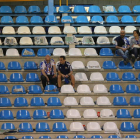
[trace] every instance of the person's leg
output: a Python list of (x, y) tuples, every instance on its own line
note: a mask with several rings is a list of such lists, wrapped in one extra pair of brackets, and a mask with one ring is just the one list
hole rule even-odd
[(57, 75), (59, 76), (57, 77), (58, 81), (57, 80), (58, 84), (58, 88), (61, 88), (61, 75)]
[(50, 84), (55, 85), (57, 85), (57, 77), (52, 78), (54, 77), (51, 75), (50, 78)]
[(45, 76), (43, 75), (41, 75), (41, 79), (44, 90), (45, 89), (47, 80)]
[(135, 56), (136, 59), (138, 56), (138, 48), (133, 48), (133, 53)]
[(122, 56), (125, 61), (126, 59), (126, 57), (124, 52), (120, 49), (118, 49), (117, 52), (118, 55)]
[(75, 85), (75, 80), (74, 75), (70, 75), (71, 83), (74, 89)]

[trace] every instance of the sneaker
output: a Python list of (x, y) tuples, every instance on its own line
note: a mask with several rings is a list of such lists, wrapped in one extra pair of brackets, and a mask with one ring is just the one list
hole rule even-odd
[(133, 64), (135, 61), (135, 55), (133, 54), (131, 56)]

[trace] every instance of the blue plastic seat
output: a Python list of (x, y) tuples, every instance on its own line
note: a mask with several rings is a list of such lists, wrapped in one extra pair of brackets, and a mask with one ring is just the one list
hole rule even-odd
[(44, 93), (47, 94), (58, 94), (59, 92), (56, 86), (54, 85), (47, 85), (45, 88)]
[(109, 23), (119, 23), (118, 17), (113, 15), (114, 16), (111, 15), (107, 17), (106, 22)]
[(38, 65), (33, 61), (26, 61), (24, 64), (24, 70), (37, 70), (38, 69)]
[(113, 11), (104, 11), (104, 13), (117, 13), (117, 12), (114, 6), (110, 5), (106, 5), (108, 6), (112, 6), (113, 7)]
[(114, 62), (112, 61), (104, 61), (103, 65), (103, 69), (117, 69), (117, 67), (116, 67)]
[(36, 132), (50, 132), (50, 129), (48, 123), (44, 122), (40, 122), (36, 124)]
[(117, 118), (132, 118), (130, 114), (129, 110), (125, 109), (119, 109), (117, 112), (117, 116), (116, 114)]
[(0, 62), (0, 70), (6, 70), (5, 66), (3, 62)]
[(30, 114), (28, 110), (18, 110), (17, 115), (16, 113), (16, 118), (19, 119), (31, 119)]
[(126, 91), (128, 93), (134, 93), (139, 94), (140, 93), (139, 88), (137, 85), (133, 84), (129, 84), (128, 86), (127, 84)]
[(123, 72), (122, 79), (124, 81), (136, 81), (135, 75), (133, 73), (129, 72), (125, 72), (124, 74)]
[(7, 82), (7, 78), (5, 74), (4, 73), (0, 73), (0, 82)]
[(76, 23), (89, 23), (89, 22), (86, 16), (78, 16), (76, 19)]
[(102, 139), (103, 137), (99, 135), (95, 135), (91, 136), (91, 139)]
[(62, 110), (56, 109), (52, 110), (51, 110), (50, 114), (50, 118), (53, 119), (64, 119), (64, 116)]
[(132, 97), (130, 99), (130, 105), (135, 106), (139, 106), (140, 104), (140, 97), (136, 96)]
[(40, 86), (38, 85), (32, 85), (28, 87), (28, 94), (42, 94), (43, 92)]
[(95, 5), (93, 5), (89, 7), (89, 11), (87, 12), (92, 13), (101, 13), (102, 12), (99, 6)]
[(49, 136), (40, 136), (39, 139), (51, 139), (51, 137)]
[(3, 16), (1, 19), (1, 23), (4, 24), (10, 24), (14, 23), (12, 17), (10, 16)]
[(120, 96), (116, 97), (113, 99), (113, 105), (116, 106), (128, 106), (128, 104), (125, 98)]
[(62, 106), (60, 99), (57, 97), (50, 97), (47, 102), (47, 106)]
[(98, 16), (94, 16), (91, 18), (91, 22), (94, 23), (100, 23), (104, 22), (102, 17), (97, 15)]
[(69, 6), (63, 5), (64, 6), (60, 6), (58, 12), (61, 13), (71, 13), (72, 12)]
[(138, 79), (140, 82), (140, 74), (139, 72)]
[(22, 123), (19, 125), (19, 130), (17, 131), (22, 132), (33, 132), (33, 129), (31, 124), (26, 122)]
[(140, 16), (137, 16), (136, 21), (138, 23), (140, 23)]
[(6, 130), (15, 130), (15, 127), (13, 123), (3, 123), (1, 127), (1, 129)]
[(111, 94), (118, 93), (124, 93), (124, 92), (121, 85), (115, 84), (117, 85), (111, 85), (110, 88), (110, 92)]
[(124, 138), (133, 138), (131, 139), (136, 138), (138, 138), (134, 135), (128, 135)]
[(48, 55), (52, 56), (51, 55), (49, 49), (43, 48), (39, 49), (38, 48), (37, 56), (40, 57)]
[(14, 102), (14, 106), (17, 107), (23, 107), (23, 106), (27, 107), (28, 105), (27, 99), (22, 97), (17, 97)]
[(12, 13), (12, 10), (10, 6), (1, 6), (0, 9), (0, 13)]
[(2, 110), (0, 113), (0, 119), (3, 120), (13, 120), (14, 119), (13, 114), (10, 110)]
[(26, 76), (26, 82), (39, 82), (40, 80), (37, 74), (35, 73), (28, 73)]
[(21, 70), (21, 66), (19, 62), (16, 61), (12, 61), (8, 63), (8, 70)]
[(0, 85), (0, 94), (10, 94), (8, 87), (4, 85)]
[(140, 122), (138, 125), (138, 131), (140, 131)]
[(31, 136), (23, 136), (22, 139), (35, 139)]
[(42, 98), (40, 97), (35, 97), (31, 99), (31, 101), (30, 105), (33, 106), (45, 106), (45, 104)]
[(0, 107), (11, 107), (12, 105), (10, 99), (5, 97), (1, 97), (0, 100)]
[(26, 94), (26, 92), (25, 88), (21, 85), (16, 85), (12, 87), (12, 94)]
[(114, 56), (111, 49), (109, 48), (102, 48), (100, 51), (100, 56)]
[(7, 136), (3, 139), (18, 139), (16, 137), (12, 136)]
[(64, 135), (61, 135), (57, 136), (57, 139), (68, 139), (68, 136)]
[[(35, 54), (33, 49), (25, 48), (27, 49), (23, 49), (22, 52), (22, 57), (35, 57)], [(28, 54), (26, 53), (27, 51), (31, 53), (32, 54)]]
[(74, 11), (72, 12), (77, 13), (87, 13), (84, 7), (85, 6), (75, 6), (74, 9)]
[(10, 76), (10, 82), (24, 82), (22, 75), (19, 73), (12, 73)]
[(35, 110), (33, 114), (33, 119), (47, 119), (48, 118), (46, 112), (43, 110)]
[(140, 109), (135, 109), (133, 113), (134, 118), (140, 118)]
[(134, 23), (133, 17), (128, 15), (126, 15), (122, 17), (121, 20), (122, 23)]
[(65, 123), (61, 122), (57, 122), (53, 124), (53, 132), (67, 132), (68, 131), (66, 127)]
[(31, 23), (36, 24), (42, 24), (43, 22), (42, 18), (39, 16), (32, 16), (30, 20)]
[(129, 7), (125, 5), (122, 5), (118, 8), (118, 12), (121, 13), (131, 13), (131, 11)]
[(76, 139), (85, 139), (85, 136), (81, 135), (77, 135), (72, 138)]
[(137, 5), (133, 7), (133, 12), (136, 13), (140, 13), (140, 5)]
[(39, 7), (37, 6), (30, 6), (28, 10), (29, 13), (40, 13), (41, 11)]
[[(48, 13), (48, 6), (45, 6), (44, 11), (44, 13)], [(54, 13), (57, 13), (55, 6), (54, 8)]]
[(111, 73), (107, 73), (106, 78), (107, 81), (120, 81), (119, 75), (118, 74), (114, 72), (109, 72)]
[(136, 132), (136, 128), (135, 130), (134, 125), (132, 122), (122, 122), (120, 129), (121, 131), (126, 132)]
[(49, 15), (45, 17), (45, 23), (58, 23), (58, 22), (57, 18), (53, 15)]
[(119, 65), (119, 69), (132, 69), (132, 67), (129, 61), (126, 66), (124, 63), (124, 61), (120, 61)]
[(74, 23), (73, 18), (70, 16), (63, 16), (61, 19), (61, 23)]
[(114, 139), (115, 138), (121, 138), (117, 135), (110, 135), (108, 138)]
[(28, 24), (29, 22), (27, 17), (25, 16), (18, 16), (16, 19), (16, 23), (21, 24)]
[(27, 11), (25, 7), (26, 6), (16, 6), (14, 10), (15, 13), (27, 13)]

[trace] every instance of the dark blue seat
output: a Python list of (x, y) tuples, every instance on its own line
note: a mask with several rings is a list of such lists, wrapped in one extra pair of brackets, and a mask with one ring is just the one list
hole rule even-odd
[(113, 7), (113, 11), (104, 11), (104, 13), (117, 13), (117, 12), (114, 6), (112, 5), (106, 5), (109, 6)]
[(38, 57), (42, 57), (43, 55), (43, 57), (47, 55), (50, 55), (51, 56), (49, 49), (43, 48), (39, 49), (38, 50), (37, 55)]
[(0, 70), (6, 70), (5, 66), (3, 62), (0, 62)]
[(0, 107), (11, 107), (12, 105), (10, 99), (5, 97), (1, 97), (0, 100)]
[(87, 13), (84, 7), (85, 6), (75, 6), (74, 9), (74, 11), (72, 12), (77, 13)]
[(138, 125), (138, 131), (140, 131), (140, 122)]
[(12, 10), (10, 6), (1, 6), (0, 9), (0, 13), (12, 13)]
[(140, 23), (140, 16), (137, 16), (136, 21), (138, 23)]
[(121, 85), (116, 85), (118, 84), (115, 85), (111, 85), (110, 88), (110, 92), (111, 94), (118, 93), (124, 93), (124, 92)]
[(114, 72), (109, 72), (111, 73), (107, 73), (106, 78), (107, 81), (120, 81), (119, 75), (118, 74)]
[(16, 6), (14, 10), (15, 13), (27, 13), (27, 11), (25, 7), (26, 6)]
[(10, 76), (10, 82), (24, 82), (22, 75), (19, 73), (12, 73)]
[(99, 6), (95, 5), (93, 5), (89, 7), (89, 11), (87, 12), (92, 13), (101, 13), (102, 12)]
[(18, 16), (16, 19), (16, 23), (21, 24), (28, 24), (29, 22), (27, 17), (25, 16)]
[(18, 139), (16, 137), (12, 136), (7, 136), (3, 139)]
[(129, 61), (126, 66), (124, 63), (124, 61), (120, 61), (119, 65), (119, 69), (132, 69), (132, 67)]
[(66, 127), (65, 123), (61, 122), (57, 122), (53, 124), (53, 132), (67, 132), (68, 131)]
[(117, 67), (116, 67), (114, 62), (112, 61), (104, 61), (103, 66), (102, 65), (103, 69), (117, 69)]
[(73, 18), (70, 16), (63, 16), (61, 19), (61, 23), (74, 23)]
[(122, 122), (120, 129), (121, 131), (126, 132), (136, 132), (136, 128), (135, 130), (134, 125), (132, 122)]
[(26, 61), (24, 64), (24, 70), (37, 70), (38, 68), (37, 62), (36, 64), (34, 61)]
[(102, 139), (103, 137), (99, 135), (95, 135), (91, 136), (91, 139)]
[(44, 122), (40, 122), (36, 124), (36, 132), (50, 132), (50, 129), (48, 123)]
[(40, 136), (39, 139), (51, 139), (51, 137), (49, 136)]
[(1, 129), (6, 130), (15, 130), (15, 127), (13, 123), (3, 123), (1, 127)]
[(33, 114), (33, 119), (47, 119), (48, 118), (46, 112), (45, 111), (40, 109), (41, 110), (35, 110)]
[(62, 106), (60, 99), (57, 97), (50, 97), (47, 102), (47, 106)]
[(42, 18), (39, 16), (32, 16), (30, 20), (31, 23), (36, 24), (42, 24), (43, 22)]
[(58, 23), (58, 22), (57, 18), (53, 15), (49, 15), (45, 17), (45, 23)]
[(12, 61), (8, 63), (8, 70), (21, 70), (21, 66), (19, 62), (16, 61)]
[(28, 110), (18, 110), (17, 115), (16, 113), (16, 118), (19, 119), (31, 119), (30, 114)]
[(128, 86), (127, 84), (126, 91), (128, 93), (134, 93), (139, 94), (140, 93), (139, 88), (137, 85), (133, 84), (129, 84)]
[(31, 136), (23, 136), (22, 139), (35, 139)]
[(113, 139), (120, 138), (118, 135), (111, 135), (107, 137)]
[(122, 5), (118, 8), (118, 12), (121, 13), (131, 13), (131, 11), (129, 7), (125, 5)]
[(38, 85), (32, 85), (28, 87), (28, 94), (42, 94), (43, 92), (40, 86)]
[(44, 93), (47, 94), (58, 94), (59, 92), (56, 86), (54, 85), (47, 85), (45, 88)]
[(61, 13), (71, 13), (72, 12), (69, 6), (63, 5), (64, 6), (60, 6), (58, 12)]
[(140, 13), (140, 5), (137, 5), (133, 7), (133, 12), (136, 13)]
[(0, 113), (0, 119), (3, 120), (13, 120), (14, 119), (13, 114), (10, 110), (2, 110)]
[(45, 104), (42, 98), (40, 97), (35, 97), (31, 99), (30, 106), (45, 106)]
[(133, 113), (134, 118), (140, 118), (140, 109), (135, 109)]
[(133, 17), (128, 15), (126, 15), (122, 17), (121, 20), (122, 23), (134, 23)]
[(78, 16), (76, 19), (76, 23), (89, 23), (89, 22), (86, 16)]
[(0, 73), (0, 82), (7, 82), (7, 78), (5, 74), (4, 73)]
[[(44, 13), (48, 13), (48, 6), (45, 6), (44, 11)], [(55, 6), (54, 8), (54, 13), (57, 13)]]
[(19, 125), (19, 130), (17, 131), (22, 132), (33, 132), (33, 129), (31, 124), (26, 122), (22, 123)]
[(134, 135), (128, 135), (124, 138), (133, 138), (131, 139), (136, 138), (138, 138)]
[(128, 104), (125, 98), (120, 96), (116, 97), (113, 99), (113, 105), (116, 106), (128, 106)]
[(39, 7), (37, 6), (30, 6), (28, 10), (29, 13), (40, 13), (41, 11)]
[(26, 82), (39, 82), (40, 80), (37, 74), (35, 73), (28, 73), (26, 76)]
[(64, 115), (62, 111), (63, 110), (55, 109), (53, 110), (51, 110), (50, 114), (50, 118), (53, 119), (64, 119)]
[(133, 73), (129, 72), (125, 72), (124, 74), (123, 72), (122, 79), (124, 81), (136, 81), (135, 75)]
[(139, 72), (138, 79), (140, 82), (140, 74)]
[(106, 22), (109, 23), (119, 23), (118, 17), (113, 15), (111, 15), (107, 17)]
[(117, 116), (116, 114), (117, 118), (132, 118), (130, 114), (129, 110), (125, 109), (119, 109), (117, 112)]
[(112, 50), (109, 48), (102, 48), (100, 51), (100, 56), (113, 56)]
[(104, 22), (102, 17), (97, 15), (98, 16), (94, 16), (91, 18), (91, 22), (94, 23), (103, 23)]
[[(27, 49), (23, 49), (22, 52), (22, 57), (35, 57), (35, 54), (33, 49), (25, 48)], [(29, 53), (28, 54), (28, 52), (29, 52)]]
[(140, 106), (140, 97), (136, 96), (132, 97), (130, 99), (130, 105), (135, 106)]
[(1, 19), (1, 23), (4, 24), (13, 24), (14, 23), (12, 17), (10, 16), (3, 16)]
[(12, 87), (12, 94), (26, 94), (26, 92), (25, 88), (21, 85), (16, 85)]
[(4, 85), (0, 85), (0, 94), (10, 94), (8, 87)]
[(64, 135), (61, 135), (57, 136), (57, 139), (68, 139), (68, 136)]
[(85, 136), (81, 135), (77, 135), (72, 138), (76, 139), (85, 139)]
[(14, 106), (17, 107), (23, 107), (23, 106), (27, 107), (28, 105), (27, 99), (22, 97), (17, 97), (14, 102)]

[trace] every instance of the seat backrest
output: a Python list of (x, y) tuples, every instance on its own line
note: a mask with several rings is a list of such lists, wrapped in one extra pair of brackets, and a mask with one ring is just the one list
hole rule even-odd
[(131, 122), (122, 122), (120, 128), (121, 132), (122, 131), (132, 132), (131, 131), (135, 132), (137, 130), (134, 128), (134, 124)]
[(116, 69), (118, 67), (116, 67), (114, 62), (112, 61), (104, 61), (103, 64), (103, 68), (106, 69)]
[(39, 49), (38, 48), (37, 56), (42, 57), (43, 56), (50, 55), (51, 56), (49, 49), (43, 48)]
[(139, 88), (137, 85), (133, 84), (129, 84), (128, 86), (127, 84), (126, 91), (128, 93), (140, 93)]
[(0, 73), (0, 82), (7, 82), (7, 78), (5, 74), (4, 73)]
[(108, 138), (114, 139), (119, 138), (121, 138), (117, 135), (110, 135)]
[(91, 18), (91, 22), (94, 23), (98, 22), (101, 23), (103, 22), (103, 18), (100, 16), (94, 16)]
[(101, 36), (97, 38), (97, 44), (110, 44), (109, 38), (104, 36)]
[[(44, 13), (48, 13), (48, 6), (45, 6), (44, 11)], [(54, 8), (54, 13), (57, 13), (55, 6)]]
[(6, 136), (5, 139), (18, 139), (16, 137), (12, 136)]
[(44, 122), (40, 122), (36, 124), (36, 132), (50, 132), (50, 129), (48, 123)]
[(61, 122), (57, 122), (53, 124), (53, 132), (67, 132), (67, 129), (65, 123)]
[(140, 109), (135, 109), (133, 113), (133, 117), (136, 118), (140, 118)]
[(138, 138), (134, 135), (128, 135), (124, 138), (133, 138), (131, 139), (136, 138)]
[(99, 62), (95, 61), (89, 61), (87, 64), (87, 68), (90, 69), (101, 69)]
[(45, 23), (58, 23), (58, 22), (57, 18), (53, 15), (49, 15), (45, 17)]
[(126, 5), (121, 5), (118, 9), (119, 13), (131, 13), (131, 12), (130, 8)]
[(46, 34), (46, 33), (45, 29), (41, 26), (37, 26), (33, 27), (32, 33), (35, 34)]
[(39, 139), (51, 139), (51, 137), (49, 136), (40, 136)]
[(12, 94), (26, 94), (26, 92), (25, 88), (21, 85), (14, 85), (12, 88)]
[(20, 123), (19, 126), (19, 132), (33, 132), (33, 129), (31, 124), (26, 122), (22, 122), (24, 123)]
[(39, 7), (37, 6), (30, 6), (28, 10), (29, 13), (40, 13), (41, 11)]
[(72, 26), (65, 26), (63, 32), (65, 34), (71, 33), (72, 34), (77, 34), (77, 33), (76, 29)]
[(53, 119), (64, 119), (64, 116), (62, 110), (56, 109), (52, 109), (54, 110), (51, 110), (50, 114), (50, 118)]
[(60, 135), (55, 138), (59, 139), (68, 139), (68, 136), (64, 135)]
[(10, 6), (1, 6), (0, 9), (0, 13), (12, 13), (12, 10)]
[(47, 102), (47, 105), (50, 106), (61, 106), (62, 105), (60, 99), (57, 97), (50, 97)]
[(10, 82), (23, 82), (24, 81), (22, 75), (19, 73), (12, 73), (10, 76)]
[(63, 55), (66, 56), (65, 50), (61, 48), (55, 48), (53, 51), (53, 55), (55, 56), (59, 56)]
[(45, 106), (44, 100), (40, 97), (35, 97), (31, 99), (30, 105), (33, 106)]
[(77, 90), (78, 93), (91, 93), (91, 91), (88, 85), (87, 85), (81, 84), (83, 85), (78, 85)]
[(124, 93), (124, 92), (121, 85), (115, 84), (116, 85), (111, 85), (110, 88), (110, 92), (111, 94), (116, 93)]
[(34, 137), (30, 136), (23, 136), (22, 139), (34, 139)]
[(108, 81), (120, 81), (119, 75), (117, 73), (113, 72), (109, 72), (108, 74), (107, 72), (106, 79)]
[(133, 12), (136, 13), (140, 13), (140, 5), (137, 5), (133, 7)]
[(84, 7), (85, 6), (75, 6), (74, 9), (74, 11), (72, 12), (77, 13), (86, 13), (86, 11)]
[(9, 23), (10, 24), (14, 23), (12, 17), (10, 16), (3, 16), (1, 19), (1, 23), (5, 24), (3, 23)]
[(5, 66), (3, 62), (0, 62), (0, 70), (6, 70)]
[(125, 98), (126, 97), (119, 96), (117, 97), (115, 97), (113, 101), (113, 105), (116, 106), (122, 106), (126, 105), (127, 107), (128, 104)]
[(69, 6), (63, 5), (64, 6), (60, 6), (58, 12), (61, 13), (71, 13), (72, 12)]
[(121, 20), (123, 22), (134, 22), (133, 17), (128, 15), (126, 15), (122, 17)]
[(1, 127), (1, 129), (6, 130), (15, 130), (15, 127), (13, 123), (3, 123)]
[(64, 105), (66, 106), (67, 105), (71, 105), (69, 106), (74, 105), (78, 105), (77, 100), (73, 97), (66, 97), (64, 100)]
[(8, 87), (4, 85), (0, 85), (0, 94), (10, 94)]
[(98, 55), (95, 49), (93, 48), (86, 48), (84, 51), (84, 55), (87, 56), (98, 56)]
[(82, 72), (79, 72), (75, 74), (75, 80), (78, 81), (88, 81), (87, 75), (86, 74)]
[(38, 68), (37, 62), (36, 64), (34, 61), (26, 61), (24, 64), (24, 70), (37, 70)]
[(47, 116), (46, 111), (39, 109), (41, 110), (35, 110), (33, 114), (33, 118), (36, 119), (47, 119)]
[(92, 5), (91, 7), (90, 5), (88, 12), (91, 13), (101, 13), (101, 11), (100, 7), (96, 5)]
[(70, 48), (68, 53), (70, 57), (71, 56), (82, 56), (81, 50), (78, 48)]
[(119, 22), (118, 17), (113, 15), (114, 16), (111, 15), (107, 17), (106, 21), (110, 23), (111, 22)]
[(0, 119), (5, 120), (9, 119), (7, 120), (13, 120), (14, 119), (13, 114), (10, 110), (2, 110), (0, 113)]
[(135, 105), (133, 106), (138, 105), (139, 107), (140, 103), (140, 97), (136, 96), (132, 97), (130, 99), (130, 105)]
[(33, 49), (25, 48), (27, 49), (23, 49), (22, 52), (22, 57), (35, 57), (35, 54)]
[(74, 21), (72, 17), (70, 16), (63, 16), (61, 19), (61, 23), (74, 23)]
[(28, 18), (25, 16), (18, 16), (16, 19), (16, 23), (27, 23), (25, 24), (29, 23)]
[(15, 13), (27, 13), (27, 11), (25, 7), (26, 6), (16, 6), (14, 10)]
[(112, 50), (109, 48), (102, 48), (100, 51), (100, 56), (113, 56)]
[(124, 74), (123, 72), (122, 79), (124, 81), (136, 81), (136, 79), (134, 73), (130, 72), (125, 72)]
[(50, 26), (48, 30), (48, 33), (51, 34), (61, 34), (61, 31), (59, 27), (57, 26)]
[(99, 135), (95, 135), (91, 136), (91, 139), (102, 139), (103, 137)]
[(21, 107), (26, 106), (27, 108), (28, 104), (27, 99), (23, 97), (17, 97), (14, 102), (14, 106), (17, 107)]
[(41, 23), (39, 24), (43, 23), (43, 21), (41, 17), (39, 16), (32, 16), (30, 20), (31, 23), (39, 23), (37, 24)]
[(40, 80), (37, 74), (35, 73), (28, 73), (26, 76), (26, 82), (39, 82)]
[(30, 114), (28, 110), (18, 110), (17, 115), (16, 113), (16, 118), (19, 119), (31, 119)]
[(130, 114), (129, 110), (125, 109), (119, 109), (117, 112), (116, 116), (118, 117), (116, 118), (132, 118)]
[(79, 16), (76, 18), (76, 22), (79, 23), (89, 23), (89, 22), (86, 16)]
[(28, 94), (42, 94), (42, 90), (40, 86), (38, 85), (30, 85), (28, 88)]
[(8, 70), (21, 70), (21, 67), (19, 62), (16, 61), (12, 61), (8, 63)]
[(85, 136), (81, 135), (77, 135), (72, 138), (76, 139), (85, 139)]

